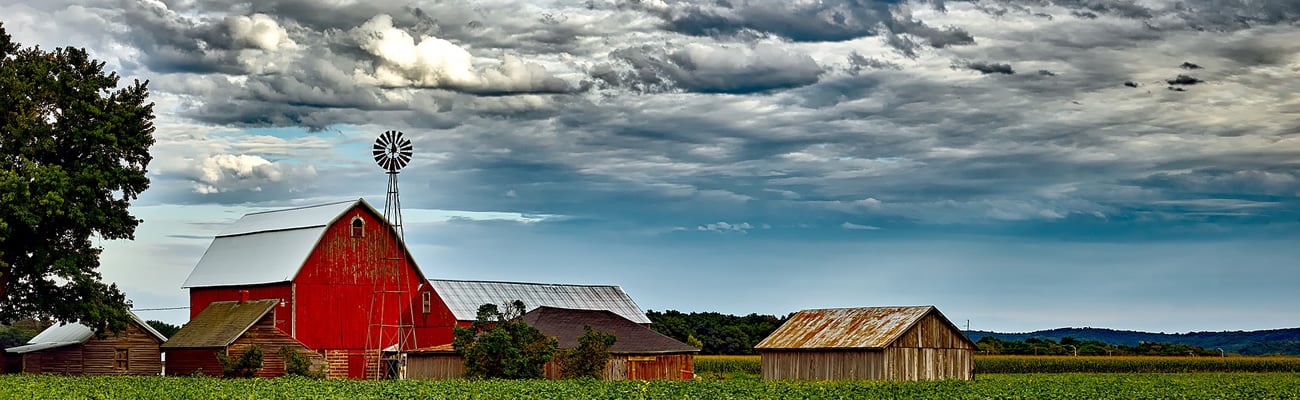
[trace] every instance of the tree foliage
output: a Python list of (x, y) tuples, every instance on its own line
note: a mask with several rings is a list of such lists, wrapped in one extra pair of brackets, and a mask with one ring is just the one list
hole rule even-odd
[(91, 59), (84, 49), (66, 48), (45, 51), (37, 47), (21, 49), (0, 26), (0, 319), (10, 321), (23, 316), (45, 317), (119, 331), (127, 326), (129, 302), (115, 285), (103, 283), (98, 268), (101, 249), (92, 240), (132, 239), (139, 221), (128, 212), (128, 206), (149, 184), (145, 169), (150, 161), (149, 147), (153, 144), (152, 103), (147, 103), (147, 83), (136, 82), (118, 90), (118, 75), (104, 72), (104, 62)]
[(702, 354), (757, 354), (753, 347), (783, 324), (790, 316), (780, 317), (769, 315), (753, 314), (738, 316), (713, 312), (700, 312), (684, 313), (673, 310), (658, 312), (649, 309), (646, 314), (652, 322), (651, 329), (678, 340), (700, 348)]
[(174, 325), (162, 321), (154, 320), (147, 320), (146, 323), (155, 330), (162, 334), (165, 338), (169, 338), (177, 332), (181, 327)]
[(526, 310), (523, 301), (515, 300), (503, 311), (493, 304), (483, 304), (478, 310), (476, 319), (470, 327), (455, 327), (454, 332), (453, 349), (465, 359), (466, 377), (521, 379), (543, 378), (543, 365), (552, 359), (557, 347), (556, 339), (544, 335), (535, 328), (522, 321), (521, 317)]
[(576, 347), (569, 349), (563, 349), (558, 351), (555, 358), (561, 373), (561, 377), (565, 379), (588, 378), (594, 378), (598, 379), (602, 377), (604, 369), (610, 358), (609, 349), (617, 340), (615, 335), (594, 330), (591, 326), (583, 324), (584, 333), (580, 336)]

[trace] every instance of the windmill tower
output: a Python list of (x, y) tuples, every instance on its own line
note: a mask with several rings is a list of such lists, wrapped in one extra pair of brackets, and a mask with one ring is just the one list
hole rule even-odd
[(376, 140), (373, 147), (373, 156), (377, 164), (387, 172), (388, 184), (383, 216), (391, 226), (394, 239), (392, 253), (380, 252), (375, 267), (376, 274), (367, 333), (367, 350), (377, 358), (371, 365), (375, 378), (405, 378), (405, 352), (416, 347), (413, 325), (414, 317), (409, 295), (406, 259), (403, 248), (404, 235), (398, 186), (398, 173), (411, 160), (413, 149), (411, 142), (402, 132), (390, 130), (383, 133)]

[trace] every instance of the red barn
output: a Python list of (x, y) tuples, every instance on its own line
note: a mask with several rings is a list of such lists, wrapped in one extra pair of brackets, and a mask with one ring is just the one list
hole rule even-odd
[(380, 373), (378, 349), (398, 346), (400, 331), (406, 336), (405, 345), (412, 347), (450, 343), (453, 320), (431, 314), (434, 295), (426, 279), (388, 222), (364, 200), (359, 200), (248, 214), (217, 235), (182, 287), (190, 289), (191, 319), (197, 316), (214, 302), (266, 299), (277, 299), (272, 326), (326, 358), (329, 377), (374, 378)]

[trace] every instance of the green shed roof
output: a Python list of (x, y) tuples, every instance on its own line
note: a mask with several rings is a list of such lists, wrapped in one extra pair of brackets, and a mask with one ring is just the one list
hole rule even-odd
[(229, 345), (271, 311), (278, 302), (275, 298), (242, 302), (213, 302), (178, 331), (165, 343), (161, 346), (164, 350), (168, 349), (224, 347)]

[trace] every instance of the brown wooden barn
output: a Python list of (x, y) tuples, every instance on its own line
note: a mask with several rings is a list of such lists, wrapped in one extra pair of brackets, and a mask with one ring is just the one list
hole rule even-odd
[(109, 332), (102, 337), (97, 337), (94, 329), (78, 323), (70, 323), (51, 326), (34, 337), (25, 345), (5, 349), (12, 356), (21, 357), (21, 371), (28, 373), (43, 373), (69, 375), (161, 375), (162, 363), (159, 345), (168, 340), (133, 313), (125, 330), (115, 334)]
[[(593, 330), (614, 334), (617, 341), (609, 348), (610, 360), (605, 369), (604, 380), (657, 380), (662, 379), (673, 380), (693, 378), (693, 357), (699, 350), (691, 346), (659, 333), (607, 310), (587, 310), (546, 307), (539, 307), (523, 315), (524, 322), (536, 328), (542, 333), (557, 339), (559, 348), (568, 349), (576, 347), (580, 336), (584, 333), (584, 325), (589, 325)], [(561, 377), (559, 367), (553, 361), (545, 365), (546, 378), (557, 379)]]
[[(609, 350), (611, 358), (604, 371), (604, 380), (624, 380), (689, 379), (693, 377), (693, 361), (698, 349), (649, 329), (645, 326), (607, 310), (570, 309), (542, 306), (534, 309), (523, 316), (523, 321), (548, 336), (556, 338), (560, 349), (576, 347), (578, 339), (584, 332), (583, 325), (589, 325), (595, 330), (616, 335), (616, 342)], [(450, 344), (414, 350), (408, 354), (408, 377), (420, 379), (440, 379), (461, 378), (464, 373), (464, 359), (456, 354)], [(543, 366), (545, 377), (551, 379), (561, 379), (559, 367), (552, 361)]]
[(763, 379), (833, 380), (838, 379), (904, 380), (972, 379), (974, 344), (934, 306), (876, 307), (803, 310), (797, 313), (755, 347), (761, 354), (761, 373)]
[(238, 359), (254, 346), (258, 346), (263, 354), (263, 367), (255, 373), (260, 377), (276, 377), (285, 375), (285, 362), (280, 353), (281, 348), (288, 347), (297, 351), (311, 362), (314, 369), (323, 368), (325, 361), (324, 356), (314, 352), (276, 327), (276, 311), (279, 301), (272, 299), (262, 300), (213, 302), (178, 331), (161, 348), (166, 354), (166, 375), (185, 376), (197, 374), (221, 376), (224, 370), (218, 359), (218, 354), (224, 354), (232, 361)]

